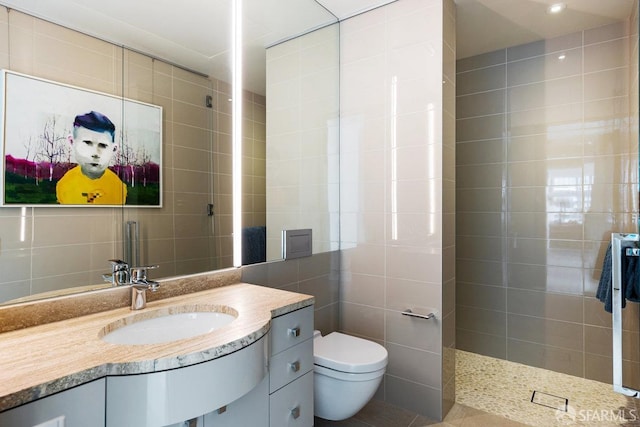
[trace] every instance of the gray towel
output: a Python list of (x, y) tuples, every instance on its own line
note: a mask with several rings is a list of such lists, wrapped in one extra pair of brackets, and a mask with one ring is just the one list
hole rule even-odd
[[(603, 262), (601, 276), (596, 294), (596, 298), (603, 302), (605, 311), (612, 313), (612, 256), (611, 258), (612, 246), (609, 242)], [(624, 299), (621, 304), (623, 308), (626, 306)]]
[[(640, 263), (637, 256), (626, 256), (625, 249), (631, 247), (636, 248), (635, 242), (622, 242), (621, 247), (621, 271), (622, 308), (626, 308), (626, 299), (635, 302), (640, 302), (640, 275), (638, 270), (640, 267)], [(604, 303), (604, 310), (610, 313), (612, 312), (612, 247), (610, 242), (603, 261), (602, 271), (596, 295), (599, 300)]]
[(254, 227), (247, 227), (242, 229), (242, 264), (247, 265), (266, 261), (266, 226), (256, 226)]

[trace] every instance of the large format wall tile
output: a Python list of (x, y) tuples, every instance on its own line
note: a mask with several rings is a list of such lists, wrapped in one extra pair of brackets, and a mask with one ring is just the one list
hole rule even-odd
[[(595, 296), (605, 251), (612, 232), (636, 232), (638, 204), (638, 101), (637, 93), (638, 69), (637, 16), (637, 7), (628, 21), (458, 60), (457, 173), (456, 328), (458, 348), (589, 378), (610, 381), (611, 319)], [(631, 302), (624, 313), (625, 366), (637, 375), (637, 307)]]
[[(448, 0), (402, 0), (343, 21), (341, 25), (341, 87), (340, 184), (341, 252), (342, 256), (340, 330), (373, 339), (387, 346), (389, 353), (389, 368), (383, 385), (377, 394), (379, 398), (436, 419), (442, 419), (454, 399), (452, 358), (444, 355), (443, 349), (455, 346), (455, 190), (456, 170), (455, 133), (455, 4)], [(505, 117), (498, 117), (497, 122), (491, 118), (476, 123), (477, 131), (500, 137)], [(438, 318), (430, 320), (411, 318), (400, 313), (409, 309), (434, 311)], [(483, 99), (469, 99), (468, 114), (474, 114)], [(499, 186), (501, 169), (486, 182), (488, 187)], [(487, 87), (504, 84), (487, 73)]]

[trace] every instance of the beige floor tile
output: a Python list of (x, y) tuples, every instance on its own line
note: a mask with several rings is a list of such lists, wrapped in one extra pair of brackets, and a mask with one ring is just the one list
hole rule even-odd
[(314, 427), (370, 427), (370, 424), (366, 424), (360, 421), (353, 418), (341, 421), (330, 421), (315, 417), (314, 422)]
[(388, 403), (376, 400), (372, 400), (357, 414), (352, 418), (354, 418), (367, 424), (379, 427), (406, 427), (410, 426), (417, 416), (415, 413)]

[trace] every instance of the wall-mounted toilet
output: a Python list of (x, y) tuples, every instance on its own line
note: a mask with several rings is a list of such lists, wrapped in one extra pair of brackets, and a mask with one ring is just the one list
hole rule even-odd
[(374, 342), (336, 332), (331, 333), (323, 337), (319, 331), (314, 331), (314, 410), (315, 416), (328, 420), (336, 421), (346, 419), (354, 415), (368, 403), (375, 393), (381, 382), (386, 369), (388, 358), (387, 350), (382, 346)]

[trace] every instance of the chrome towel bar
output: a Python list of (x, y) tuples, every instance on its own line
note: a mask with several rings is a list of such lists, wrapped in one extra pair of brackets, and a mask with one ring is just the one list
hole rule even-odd
[(430, 319), (435, 318), (436, 314), (434, 312), (430, 312), (426, 314), (422, 314), (413, 312), (411, 309), (406, 309), (406, 310), (402, 312), (402, 315), (419, 318), (426, 319)]

